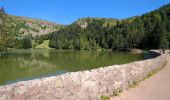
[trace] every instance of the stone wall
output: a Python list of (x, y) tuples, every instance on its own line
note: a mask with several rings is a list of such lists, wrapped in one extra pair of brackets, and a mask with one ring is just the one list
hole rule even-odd
[(67, 73), (59, 76), (46, 77), (44, 78), (26, 81), (24, 81), (0, 87), (0, 100), (32, 100), (39, 100), (37, 99), (44, 100), (54, 100), (52, 99), (59, 100), (97, 100), (99, 99), (101, 95), (112, 95), (113, 91), (118, 90), (116, 89), (122, 90), (127, 89), (130, 85), (143, 79), (150, 73), (161, 69), (166, 64), (167, 60), (165, 55), (161, 55), (157, 57), (152, 59), (142, 61), (138, 61), (127, 64), (121, 65), (115, 65), (102, 68), (100, 68), (88, 71), (83, 71)]

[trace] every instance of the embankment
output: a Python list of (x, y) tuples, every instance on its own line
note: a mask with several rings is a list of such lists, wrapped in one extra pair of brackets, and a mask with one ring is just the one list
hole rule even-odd
[(155, 53), (159, 55), (159, 56), (155, 58), (142, 61), (138, 61), (122, 65), (115, 65), (102, 68), (95, 69), (88, 71), (83, 71), (67, 73), (59, 76), (46, 77), (44, 78), (25, 81), (3, 86), (0, 86), (0, 100), (9, 100), (13, 99), (18, 100), (16, 99), (23, 100), (32, 100), (43, 99), (54, 100), (52, 99), (59, 100), (97, 100), (99, 99), (101, 95), (112, 95), (112, 93), (116, 90), (122, 90), (126, 89), (135, 82), (137, 82), (145, 78), (151, 73), (159, 70), (163, 68), (167, 61), (165, 55), (160, 55), (159, 53), (153, 52)]

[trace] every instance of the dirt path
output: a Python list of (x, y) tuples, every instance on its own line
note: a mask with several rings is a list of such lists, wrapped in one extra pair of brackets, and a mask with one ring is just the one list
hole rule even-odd
[(140, 85), (134, 88), (128, 89), (130, 90), (122, 91), (124, 92), (119, 95), (121, 96), (113, 97), (112, 96), (111, 100), (170, 100), (170, 54), (166, 54), (168, 62), (165, 68), (160, 71), (151, 77), (140, 83), (138, 84)]

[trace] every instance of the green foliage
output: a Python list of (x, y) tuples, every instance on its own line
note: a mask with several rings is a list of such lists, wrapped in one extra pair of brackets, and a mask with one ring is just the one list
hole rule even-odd
[(43, 26), (40, 28), (45, 30), (45, 29), (49, 27), (47, 26)]
[(165, 37), (161, 37), (160, 40), (160, 48), (169, 48), (169, 43), (170, 43), (167, 38), (168, 37), (163, 36)]
[(112, 49), (115, 50), (123, 50), (125, 46), (124, 47), (125, 43), (125, 39), (124, 38), (121, 34), (118, 34), (113, 37), (112, 45)]
[(39, 35), (48, 34), (50, 29), (50, 31), (53, 30), (60, 29), (60, 27), (63, 25), (58, 25), (50, 22), (37, 19), (29, 18), (25, 17), (21, 17), (17, 16), (9, 15), (10, 19), (10, 22), (8, 23), (11, 27), (11, 28), (15, 34), (15, 35), (19, 36), (18, 35), (22, 34), (22, 36), (25, 35), (32, 34), (32, 36), (36, 36), (34, 35), (38, 33)]
[[(99, 48), (117, 50), (128, 50), (133, 48), (146, 49), (152, 49), (169, 48), (170, 46), (170, 13), (169, 8), (170, 10), (170, 4), (159, 9), (149, 13), (139, 16), (123, 20), (120, 21), (111, 19), (95, 18), (90, 18), (80, 19), (72, 24), (65, 27), (56, 32), (51, 33), (49, 39), (50, 37), (50, 47), (58, 49), (60, 48), (64, 49), (89, 50), (91, 49), (96, 50)], [(113, 22), (115, 24), (110, 24)], [(108, 22), (111, 21), (111, 23)]]
[(45, 41), (41, 44), (36, 46), (35, 48), (44, 49), (48, 49), (49, 47), (49, 40), (43, 40)]
[(133, 82), (130, 84), (129, 83), (129, 88), (134, 88), (139, 85), (138, 83), (140, 82), (135, 81)]
[(111, 99), (107, 96), (103, 95), (100, 97), (100, 100), (109, 100)]
[[(108, 49), (117, 50), (129, 50), (133, 48), (146, 49), (158, 49), (163, 48), (167, 49), (170, 48), (170, 4), (168, 4), (155, 11), (139, 16), (134, 17), (123, 20), (110, 19), (102, 18), (93, 18), (87, 17), (89, 18), (80, 19), (70, 25), (66, 26), (62, 26), (58, 28), (54, 25), (50, 25), (54, 28), (59, 30), (52, 33), (48, 35), (25, 38), (23, 39), (24, 35), (29, 34), (30, 30), (37, 33), (41, 30), (38, 29), (45, 29), (51, 27), (43, 23), (46, 26), (35, 27), (29, 27), (32, 25), (38, 24), (42, 24), (38, 21), (33, 22), (33, 19), (26, 20), (25, 18), (19, 18), (10, 16), (6, 14), (3, 8), (0, 9), (0, 51), (5, 51), (9, 48), (31, 48), (31, 39), (35, 39), (35, 43), (34, 48), (38, 44), (42, 44), (44, 40), (50, 40), (49, 45), (51, 48), (62, 49), (88, 50)], [(19, 32), (22, 28), (23, 30)]]
[(112, 95), (115, 96), (119, 96), (119, 95), (122, 91), (120, 89), (116, 89), (113, 93)]
[(23, 49), (27, 49), (32, 48), (32, 46), (30, 38), (26, 37), (22, 40), (22, 47)]
[(5, 8), (0, 8), (0, 51), (7, 51), (7, 48), (12, 45), (10, 45), (11, 37), (9, 34), (10, 32), (8, 25), (9, 18), (4, 9)]
[(39, 44), (41, 44), (45, 41), (43, 39), (39, 39), (37, 42)]

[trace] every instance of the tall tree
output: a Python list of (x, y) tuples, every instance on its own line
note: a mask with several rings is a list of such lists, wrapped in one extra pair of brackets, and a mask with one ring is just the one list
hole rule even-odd
[(0, 51), (7, 51), (8, 41), (8, 31), (7, 24), (8, 16), (5, 12), (4, 8), (2, 8), (4, 7), (0, 8)]
[[(170, 4), (166, 6), (164, 6), (160, 9), (151, 12), (143, 15), (130, 18), (122, 20), (115, 20), (113, 24), (109, 23), (106, 19), (96, 18), (89, 18), (81, 19), (66, 27), (58, 31), (52, 33), (50, 40), (51, 47), (58, 48), (58, 43), (62, 46), (64, 46), (64, 49), (72, 49), (72, 47), (79, 50), (86, 49), (96, 49), (100, 48), (118, 50), (128, 50), (133, 48), (146, 49), (153, 49), (166, 48), (170, 47)], [(111, 20), (108, 21), (111, 22)]]
[(22, 47), (23, 49), (27, 49), (32, 48), (32, 46), (30, 38), (28, 36), (26, 37), (22, 40)]

